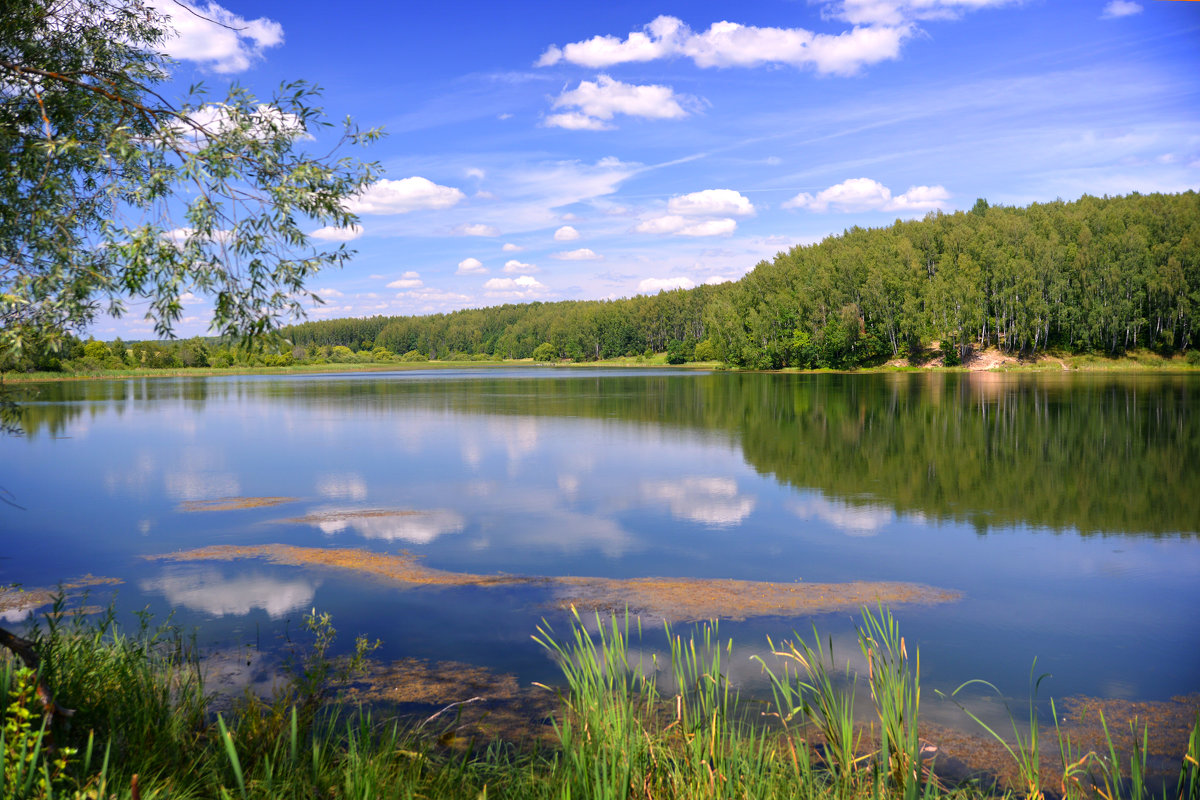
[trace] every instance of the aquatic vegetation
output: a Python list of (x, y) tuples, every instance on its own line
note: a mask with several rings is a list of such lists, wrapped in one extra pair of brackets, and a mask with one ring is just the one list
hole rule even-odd
[(295, 502), (298, 498), (277, 496), (267, 496), (265, 497), (229, 497), (214, 499), (183, 501), (179, 506), (179, 510), (187, 512), (212, 511), (229, 511), (272, 506)]
[(897, 582), (793, 583), (697, 578), (646, 578), (616, 579), (591, 577), (486, 575), (443, 571), (427, 567), (410, 554), (386, 554), (357, 549), (308, 548), (275, 544), (255, 546), (214, 546), (150, 557), (167, 561), (226, 560), (261, 557), (275, 564), (327, 567), (348, 570), (406, 584), (448, 586), (488, 586), (539, 585), (551, 589), (554, 606), (610, 613), (621, 611), (673, 622), (693, 622), (719, 618), (739, 620), (751, 617), (774, 615), (791, 616), (857, 609), (865, 605), (950, 602), (959, 599), (960, 593), (918, 584)]
[[(512, 743), (476, 739), (464, 748), (456, 734), (475, 693), (523, 694), (511, 678), (483, 674), (461, 665), (414, 662), (368, 668), (366, 680), (354, 675), (366, 652), (359, 642), (348, 657), (335, 655), (332, 623), (327, 614), (308, 614), (291, 680), (267, 701), (242, 703), (227, 714), (213, 714), (195, 650), (172, 624), (152, 627), (147, 617), (132, 634), (117, 628), (110, 613), (98, 619), (64, 615), (61, 602), (30, 634), (43, 649), (58, 694), (79, 711), (70, 724), (41, 727), (28, 675), (7, 663), (0, 671), (0, 757), (5, 769), (2, 797), (153, 798), (511, 797), (516, 798), (805, 798), (809, 800), (888, 800), (1043, 796), (1037, 787), (998, 788), (986, 781), (951, 782), (939, 769), (942, 756), (919, 739), (920, 658), (888, 611), (865, 612), (858, 634), (868, 673), (837, 675), (832, 651), (798, 637), (773, 649), (788, 666), (771, 678), (776, 690), (772, 705), (743, 701), (727, 674), (733, 643), (719, 639), (717, 622), (679, 632), (665, 626), (669, 655), (640, 656), (641, 621), (627, 614), (587, 620), (575, 611), (562, 637), (544, 623), (533, 637), (560, 663), (564, 684), (540, 689), (556, 738)], [(1115, 733), (1100, 717), (1108, 752), (1087, 754), (1081, 762), (1069, 743), (1064, 749), (1062, 797), (1140, 800), (1153, 785), (1144, 757), (1154, 736), (1145, 729), (1131, 762), (1119, 757)], [(407, 720), (355, 705), (374, 696), (339, 691), (377, 684), (371, 673), (418, 684), (411, 699), (444, 707)], [(1200, 715), (1181, 749), (1178, 798), (1200, 798)], [(863, 726), (853, 715), (856, 684), (865, 681), (874, 722)], [(303, 710), (309, 698), (319, 698), (318, 714)]]

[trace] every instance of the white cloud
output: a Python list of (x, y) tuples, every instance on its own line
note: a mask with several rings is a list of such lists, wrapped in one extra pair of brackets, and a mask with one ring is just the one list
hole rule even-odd
[(493, 278), (484, 283), (484, 288), (490, 295), (500, 297), (527, 297), (546, 290), (547, 287), (531, 276), (525, 275), (516, 278)]
[(1142, 12), (1143, 8), (1139, 3), (1128, 0), (1111, 0), (1104, 8), (1100, 18), (1105, 19), (1111, 19), (1134, 15)]
[(403, 300), (413, 300), (427, 304), (421, 308), (432, 310), (437, 303), (459, 306), (473, 299), (468, 295), (424, 286), (407, 291), (396, 293), (395, 298)]
[(548, 48), (538, 61), (536, 66), (548, 66), (564, 61), (592, 68), (601, 68), (629, 62), (643, 62), (678, 56), (689, 58), (699, 67), (757, 66), (772, 63), (815, 67), (820, 73), (853, 74), (864, 66), (899, 57), (900, 44), (914, 32), (912, 25), (904, 22), (888, 25), (857, 26), (840, 34), (815, 33), (801, 28), (763, 28), (725, 21), (713, 23), (706, 32), (696, 33), (680, 20), (669, 16), (659, 16), (640, 31), (631, 32), (624, 41), (614, 36), (596, 36), (587, 40)]
[(856, 25), (903, 25), (917, 20), (936, 19), (955, 19), (965, 11), (1004, 5), (1016, 0), (842, 0), (825, 4), (836, 17)]
[(555, 241), (565, 242), (566, 241), (572, 241), (580, 238), (580, 235), (574, 227), (567, 225), (561, 227), (555, 231), (554, 236)]
[(283, 28), (279, 23), (264, 17), (248, 20), (211, 1), (205, 5), (176, 2), (172, 0), (151, 0), (155, 10), (170, 17), (174, 35), (165, 39), (163, 46), (168, 55), (178, 59), (198, 62), (201, 66), (223, 74), (242, 72), (262, 58), (264, 49), (281, 45), (284, 40)]
[(535, 273), (541, 270), (536, 265), (525, 263), (513, 259), (506, 262), (502, 271), (508, 274), (524, 274)]
[(818, 212), (833, 210), (845, 212), (878, 210), (882, 211), (923, 212), (946, 206), (950, 196), (944, 186), (913, 186), (903, 194), (894, 196), (886, 186), (874, 180), (866, 178), (854, 178), (832, 186), (815, 194), (801, 193), (782, 205), (786, 208), (803, 208)]
[(686, 277), (677, 277), (675, 278), (647, 278), (639, 282), (637, 291), (640, 293), (656, 293), (662, 290), (689, 289), (696, 287), (694, 281)]
[(553, 253), (550, 257), (559, 260), (576, 261), (599, 260), (603, 258), (590, 249), (586, 248), (581, 248), (575, 250)]
[(499, 230), (493, 226), (476, 222), (475, 224), (465, 224), (457, 226), (454, 230), (454, 233), (467, 236), (492, 237), (499, 235)]
[(381, 179), (372, 184), (361, 193), (347, 202), (347, 209), (356, 214), (401, 214), (424, 209), (444, 209), (452, 207), (465, 198), (464, 193), (453, 187), (438, 185), (423, 177), (416, 176), (398, 180)]
[(485, 171), (482, 169), (474, 167), (466, 169), (466, 173), (467, 177), (483, 180), (485, 177)]
[(458, 275), (472, 275), (487, 274), (488, 271), (479, 260), (469, 257), (459, 262), (455, 274)]
[(502, 247), (502, 252), (508, 253), (512, 253), (519, 252), (523, 251), (525, 248), (512, 243), (505, 243)]
[(363, 233), (363, 228), (359, 225), (353, 225), (347, 228), (342, 228), (330, 226), (323, 227), (312, 232), (308, 235), (313, 238), (324, 241), (344, 242), (351, 241), (360, 237)]
[(637, 225), (634, 230), (641, 233), (662, 234), (674, 233), (688, 224), (687, 218), (677, 215), (665, 215), (645, 220)]
[(546, 127), (557, 127), (569, 130), (614, 130), (615, 126), (578, 112), (568, 112), (548, 116), (545, 120)]
[(672, 234), (680, 236), (701, 237), (724, 235), (732, 234), (736, 230), (737, 224), (735, 220), (728, 218), (695, 221), (679, 215), (667, 215), (646, 220), (636, 226), (634, 230), (639, 233), (662, 234)]
[(674, 233), (679, 236), (698, 237), (721, 236), (733, 234), (737, 227), (736, 221), (730, 218), (724, 218), (703, 221), (684, 226)]
[(683, 104), (696, 106), (697, 102), (694, 98), (676, 95), (671, 87), (658, 85), (639, 85), (623, 83), (606, 75), (599, 75), (595, 82), (582, 80), (576, 89), (562, 92), (553, 102), (553, 108), (569, 111), (548, 117), (545, 124), (552, 127), (561, 127), (574, 130), (602, 130), (612, 128), (609, 122), (616, 114), (654, 119), (677, 119), (689, 115)]
[(419, 273), (414, 271), (407, 271), (402, 274), (401, 278), (393, 281), (386, 284), (387, 288), (398, 289), (411, 289), (423, 287), (423, 282), (420, 278)]
[(323, 288), (321, 289), (316, 289), (315, 293), (324, 298), (336, 298), (343, 297), (344, 293), (336, 289), (330, 288)]
[(713, 216), (749, 216), (754, 214), (755, 210), (749, 199), (734, 190), (726, 189), (710, 189), (674, 197), (668, 202), (668, 211), (674, 215)]

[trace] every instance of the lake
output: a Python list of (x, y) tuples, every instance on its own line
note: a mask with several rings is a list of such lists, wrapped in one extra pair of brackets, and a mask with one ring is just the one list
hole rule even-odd
[[(920, 646), (923, 686), (948, 692), (971, 677), (992, 681), (1006, 697), (1028, 697), (1031, 668), (1051, 674), (1042, 695), (1163, 700), (1200, 689), (1200, 374), (796, 374), (528, 368), (280, 376), (232, 376), (72, 382), (18, 386), (26, 435), (0, 438), (1, 486), (12, 505), (0, 505), (0, 582), (43, 588), (89, 575), (116, 579), (115, 604), (123, 619), (142, 608), (195, 629), (205, 647), (269, 652), (312, 607), (331, 613), (345, 645), (358, 631), (383, 640), (378, 657), (461, 661), (513, 673), (522, 682), (554, 680), (555, 666), (530, 636), (541, 619), (564, 625), (563, 597), (612, 609), (646, 577), (703, 579), (685, 586), (686, 600), (708, 581), (743, 581), (747, 598), (761, 586), (856, 582), (922, 586), (893, 606), (910, 646)], [(815, 624), (849, 655), (856, 614), (852, 605), (773, 613), (734, 607), (719, 632), (735, 641), (730, 671), (749, 693), (763, 688), (760, 668), (748, 656)], [(295, 553), (353, 549), (394, 556), (422, 579), (402, 584), (385, 576), (246, 548), (282, 544)], [(642, 595), (646, 617), (687, 618), (675, 605), (658, 608)], [(221, 558), (148, 559), (221, 546)], [(115, 587), (99, 585), (88, 602), (109, 603)], [(14, 625), (28, 612), (9, 609), (5, 624)]]

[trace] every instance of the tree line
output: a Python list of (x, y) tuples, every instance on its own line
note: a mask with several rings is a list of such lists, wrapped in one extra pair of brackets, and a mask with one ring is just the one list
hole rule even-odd
[(1015, 207), (991, 206), (981, 198), (969, 212), (939, 213), (877, 229), (853, 228), (814, 245), (795, 247), (759, 264), (738, 282), (611, 301), (574, 301), (500, 306), (419, 317), (379, 317), (310, 322), (284, 329), (295, 344), (382, 346), (400, 354), (415, 350), (433, 359), (460, 353), (527, 359), (544, 343), (559, 357), (583, 361), (674, 350), (686, 360), (719, 360), (744, 368), (822, 367), (849, 368), (921, 353), (936, 341), (948, 363), (962, 359), (973, 348), (995, 346), (1011, 353), (1032, 354), (1051, 348), (1119, 354), (1138, 346), (1175, 353), (1195, 346), (1200, 312), (1200, 194), (1193, 192), (1081, 199)]
[(981, 198), (969, 212), (940, 213), (875, 229), (853, 228), (815, 244), (795, 247), (759, 264), (739, 281), (622, 299), (511, 304), (423, 316), (378, 316), (305, 322), (282, 329), (283, 345), (274, 353), (247, 353), (215, 339), (109, 346), (109, 353), (76, 339), (58, 354), (27, 348), (23, 359), (0, 367), (22, 370), (125, 365), (151, 367), (258, 365), (366, 360), (567, 359), (585, 361), (667, 352), (670, 363), (716, 360), (745, 369), (851, 368), (928, 355), (935, 342), (946, 364), (958, 363), (973, 349), (995, 346), (1010, 353), (1032, 355), (1050, 348), (1117, 355), (1137, 347), (1172, 353), (1195, 349), (1200, 318), (1200, 194), (1189, 193), (1094, 197), (1017, 207), (991, 206)]

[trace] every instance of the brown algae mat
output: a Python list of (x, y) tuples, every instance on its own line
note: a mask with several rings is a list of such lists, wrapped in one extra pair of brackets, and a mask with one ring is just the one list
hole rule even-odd
[(296, 497), (267, 496), (263, 497), (230, 497), (215, 499), (186, 501), (180, 504), (179, 510), (187, 512), (239, 510), (274, 506), (297, 501)]
[[(88, 574), (73, 581), (65, 582), (54, 588), (27, 588), (11, 586), (0, 586), (0, 613), (30, 611), (53, 604), (60, 592), (68, 599), (76, 599), (80, 594), (94, 587), (119, 585), (124, 582), (121, 579), (95, 576)], [(85, 613), (94, 613), (100, 609), (89, 606), (79, 610)]]
[(215, 546), (147, 558), (166, 561), (231, 560), (260, 557), (276, 564), (323, 567), (355, 572), (398, 583), (432, 586), (493, 586), (538, 585), (552, 589), (555, 606), (604, 613), (625, 612), (660, 618), (670, 622), (692, 622), (713, 619), (741, 620), (761, 616), (796, 616), (857, 609), (865, 605), (911, 603), (937, 603), (958, 600), (960, 593), (919, 584), (896, 582), (794, 583), (692, 578), (651, 578), (541, 577), (449, 572), (427, 567), (411, 554), (387, 554), (358, 549), (309, 548), (275, 544), (256, 546)]

